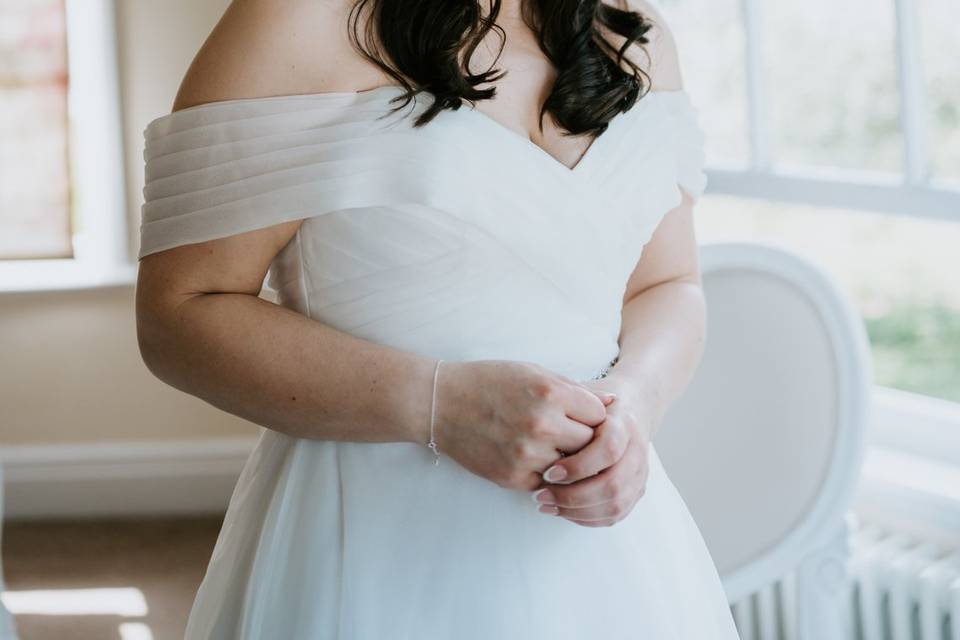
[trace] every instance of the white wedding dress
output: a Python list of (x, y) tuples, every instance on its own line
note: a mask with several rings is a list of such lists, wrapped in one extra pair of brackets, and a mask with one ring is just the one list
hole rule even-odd
[[(508, 359), (534, 362), (575, 379), (592, 379), (617, 356), (622, 296), (630, 273), (661, 217), (681, 202), (681, 188), (698, 197), (705, 185), (702, 138), (695, 109), (684, 91), (653, 92), (615, 118), (573, 169), (467, 102), (418, 129), (411, 122), (434, 98), (425, 92), (399, 113), (388, 113), (401, 87), (388, 85), (365, 91), (237, 99), (199, 105), (159, 117), (147, 125), (141, 255), (304, 218), (303, 226), (272, 263), (268, 281), (285, 307), (364, 339), (447, 360)], [(496, 640), (737, 640), (737, 632), (714, 564), (696, 525), (653, 449), (646, 493), (628, 516), (611, 527), (587, 527), (538, 511), (529, 492), (503, 489), (442, 455), (437, 467), (429, 447), (413, 443), (360, 443), (298, 439), (264, 428), (236, 486), (225, 521), (189, 619), (187, 639)]]

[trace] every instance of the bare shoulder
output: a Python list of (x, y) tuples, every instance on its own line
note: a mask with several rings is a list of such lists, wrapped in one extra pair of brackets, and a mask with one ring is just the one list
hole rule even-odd
[(646, 0), (607, 0), (611, 6), (641, 13), (652, 25), (646, 36), (650, 43), (643, 46), (643, 50), (636, 46), (632, 47), (628, 54), (631, 60), (650, 75), (653, 90), (678, 90), (683, 88), (683, 83), (677, 46), (674, 35), (662, 14), (652, 3)]
[(385, 74), (364, 58), (350, 45), (348, 30), (349, 11), (355, 0), (233, 0), (195, 56), (180, 85), (173, 107), (174, 111), (200, 104), (230, 99), (336, 91), (354, 91), (382, 84)]

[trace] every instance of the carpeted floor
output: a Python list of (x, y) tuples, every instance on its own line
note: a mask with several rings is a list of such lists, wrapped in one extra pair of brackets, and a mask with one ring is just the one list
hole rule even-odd
[(198, 519), (77, 522), (7, 523), (3, 533), (3, 562), (7, 585), (7, 601), (12, 602), (20, 640), (182, 640), (186, 618), (214, 545), (221, 523), (219, 518)]

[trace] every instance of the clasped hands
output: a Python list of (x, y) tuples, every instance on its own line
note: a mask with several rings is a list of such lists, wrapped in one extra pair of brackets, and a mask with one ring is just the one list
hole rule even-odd
[[(440, 449), (469, 471), (508, 489), (531, 492), (539, 509), (587, 527), (610, 526), (627, 516), (647, 489), (649, 443), (661, 415), (654, 388), (615, 370), (604, 378), (578, 382), (533, 363), (505, 360), (445, 361), (436, 386), (436, 439)], [(410, 439), (420, 444), (429, 440), (420, 420)]]
[(653, 413), (642, 399), (635, 382), (622, 382), (611, 374), (605, 378), (579, 383), (594, 391), (605, 405), (606, 414), (602, 422), (595, 426), (592, 440), (579, 450), (559, 457), (543, 474), (543, 484), (532, 493), (539, 511), (563, 517), (577, 524), (590, 527), (611, 526), (628, 515), (645, 492), (648, 475), (649, 444), (655, 427)]

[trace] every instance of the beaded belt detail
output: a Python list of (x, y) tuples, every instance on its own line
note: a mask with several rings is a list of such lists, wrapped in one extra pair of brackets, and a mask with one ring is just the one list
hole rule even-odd
[(596, 374), (589, 379), (601, 379), (605, 377), (609, 374), (611, 368), (618, 362), (619, 356), (616, 356), (604, 367)]

